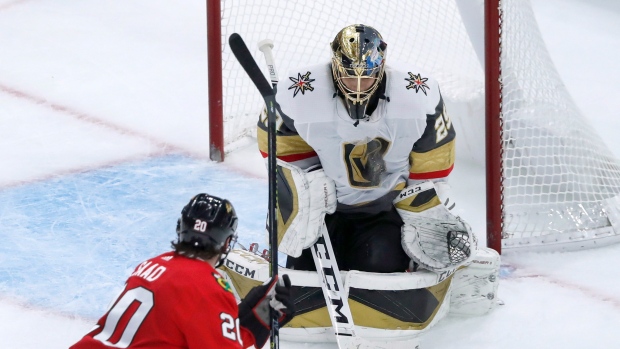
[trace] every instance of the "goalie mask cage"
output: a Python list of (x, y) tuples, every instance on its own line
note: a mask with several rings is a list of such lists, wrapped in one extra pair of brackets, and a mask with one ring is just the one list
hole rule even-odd
[(245, 145), (255, 135), (258, 116), (263, 107), (262, 98), (233, 56), (227, 43), (228, 36), (234, 32), (242, 34), (260, 67), (266, 67), (263, 56), (255, 44), (267, 37), (275, 42), (274, 54), (280, 75), (281, 88), (288, 88), (288, 70), (298, 66), (328, 61), (330, 56), (329, 44), (339, 30), (349, 24), (362, 23), (376, 27), (388, 44), (387, 62), (412, 62), (426, 70), (438, 80), (450, 115), (457, 129), (457, 156), (486, 165), (487, 189), (487, 244), (498, 251), (522, 248), (563, 250), (620, 242), (620, 198), (620, 167), (618, 161), (603, 143), (571, 99), (548, 54), (528, 0), (420, 0), (416, 1), (302, 0), (207, 0), (209, 55), (210, 143), (211, 159), (222, 162), (225, 153)]

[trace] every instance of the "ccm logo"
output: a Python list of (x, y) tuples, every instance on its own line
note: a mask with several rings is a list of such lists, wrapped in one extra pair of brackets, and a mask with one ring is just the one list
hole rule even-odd
[[(324, 282), (329, 291), (340, 291), (335, 275), (333, 264), (336, 263), (327, 252), (324, 238), (321, 236), (313, 247), (318, 258), (321, 262), (323, 273)], [(345, 314), (343, 314), (341, 310), (344, 305), (344, 300), (339, 296), (339, 292), (328, 292), (328, 296), (330, 300), (331, 304), (335, 306), (335, 318), (337, 322), (349, 324), (350, 321)]]
[(405, 191), (403, 191), (399, 194), (399, 198), (401, 198), (401, 199), (411, 195), (422, 191), (422, 187), (420, 186), (415, 186), (417, 187), (410, 188)]
[(226, 267), (227, 267), (232, 270), (239, 274), (247, 277), (254, 278), (255, 276), (256, 270), (252, 270), (243, 266), (239, 264), (234, 263), (231, 259), (227, 259), (225, 263)]

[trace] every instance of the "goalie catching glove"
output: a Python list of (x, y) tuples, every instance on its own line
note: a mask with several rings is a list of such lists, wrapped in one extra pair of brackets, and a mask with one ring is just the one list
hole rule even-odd
[(335, 183), (325, 175), (323, 169), (305, 171), (298, 167), (278, 160), (278, 241), (278, 250), (292, 257), (299, 257), (303, 249), (310, 247), (317, 241), (326, 213), (333, 213), (337, 206)]
[(434, 271), (443, 271), (453, 269), (465, 264), (469, 261), (476, 248), (476, 241), (470, 227), (460, 217), (453, 215), (439, 199), (433, 182), (429, 181), (409, 186), (402, 191), (393, 202), (404, 223), (402, 229), (402, 244), (405, 251), (411, 258), (423, 268)]
[(270, 335), (271, 323), (271, 310), (278, 312), (278, 322), (281, 327), (287, 324), (294, 316), (294, 305), (290, 294), (291, 284), (289, 277), (285, 274), (280, 278), (274, 277), (264, 284), (251, 289), (241, 303), (239, 303), (239, 317), (240, 325), (248, 330), (253, 334), (256, 348), (262, 348), (265, 344)]

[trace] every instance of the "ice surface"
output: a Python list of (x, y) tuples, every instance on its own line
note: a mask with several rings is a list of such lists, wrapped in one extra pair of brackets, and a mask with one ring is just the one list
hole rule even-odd
[[(240, 241), (245, 244), (256, 241), (265, 246), (263, 234), (266, 202), (266, 171), (255, 147), (241, 149), (230, 155), (224, 166), (207, 161), (208, 142), (205, 1), (172, 2), (163, 0), (105, 1), (52, 1), (0, 0), (0, 238), (0, 335), (2, 348), (66, 348), (89, 330), (137, 262), (169, 249), (179, 211), (192, 195), (204, 191), (230, 198), (240, 215)], [(426, 335), (424, 348), (563, 348), (614, 348), (620, 340), (620, 302), (617, 266), (620, 262), (620, 246), (568, 253), (505, 255), (499, 294), (505, 303), (488, 316), (469, 318), (448, 317)], [(620, 73), (616, 66), (620, 55), (620, 7), (604, 0), (536, 0), (532, 3), (548, 48), (575, 101), (617, 156), (619, 147)], [(485, 231), (484, 184), (483, 170), (475, 165), (459, 162), (451, 179), (458, 212), (479, 232)], [(283, 342), (282, 348), (335, 348), (331, 344), (294, 346)]]
[[(227, 198), (233, 202), (239, 217), (262, 217), (266, 209), (266, 183), (263, 179), (241, 178), (239, 173), (210, 162), (171, 155), (101, 169), (3, 190), (0, 194), (0, 225), (6, 233), (0, 252), (4, 260), (0, 280), (0, 293), (23, 300), (40, 307), (47, 306), (66, 313), (95, 317), (104, 311), (107, 303), (99, 300), (113, 298), (137, 264), (157, 253), (166, 251), (175, 237), (176, 222), (182, 208), (195, 193), (204, 192)], [(246, 246), (251, 242), (259, 242), (264, 246), (264, 217), (259, 219), (240, 219), (239, 228), (240, 242)]]

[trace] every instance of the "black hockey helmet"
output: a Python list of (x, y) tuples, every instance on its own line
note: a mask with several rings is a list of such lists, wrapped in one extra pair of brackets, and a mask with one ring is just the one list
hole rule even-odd
[(181, 216), (177, 223), (177, 227), (178, 241), (189, 245), (198, 249), (208, 249), (221, 250), (228, 238), (232, 236), (232, 240), (226, 251), (221, 251), (223, 261), (236, 240), (236, 231), (238, 220), (233, 206), (228, 200), (202, 193), (193, 197), (186, 206), (182, 209)]
[(342, 93), (346, 107), (350, 117), (355, 120), (364, 119), (369, 100), (377, 90), (385, 72), (385, 61), (387, 44), (377, 30), (369, 26), (361, 24), (353, 24), (344, 28), (339, 32), (331, 43), (332, 59), (332, 71), (334, 80), (338, 88)]

